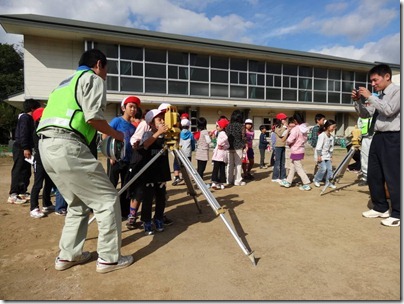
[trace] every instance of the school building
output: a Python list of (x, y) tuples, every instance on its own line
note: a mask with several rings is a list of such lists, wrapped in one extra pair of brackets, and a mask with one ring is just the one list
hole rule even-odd
[[(366, 73), (377, 63), (354, 60), (312, 53), (217, 40), (170, 34), (53, 17), (27, 14), (23, 15), (0, 15), (0, 23), (7, 33), (23, 35), (24, 49), (24, 92), (11, 97), (6, 101), (20, 108), (24, 99), (33, 98), (45, 103), (50, 93), (64, 79), (73, 73), (77, 67), (80, 56), (87, 49), (98, 48), (106, 54), (108, 59), (107, 96), (108, 103), (106, 117), (108, 121), (120, 113), (120, 102), (127, 95), (136, 95), (142, 100), (142, 109), (152, 109), (165, 102), (175, 105), (180, 113), (185, 112), (189, 113), (194, 131), (197, 117), (204, 116), (208, 122), (208, 130), (212, 130), (219, 116), (226, 115), (229, 119), (234, 109), (242, 109), (245, 118), (253, 119), (257, 139), (259, 125), (266, 124), (269, 131), (276, 113), (282, 112), (289, 116), (297, 112), (302, 113), (310, 125), (314, 124), (315, 113), (323, 113), (327, 118), (337, 120), (336, 135), (343, 136), (358, 120), (350, 98), (352, 87), (365, 86), (372, 90)], [(394, 77), (399, 77), (400, 65), (390, 64)]]

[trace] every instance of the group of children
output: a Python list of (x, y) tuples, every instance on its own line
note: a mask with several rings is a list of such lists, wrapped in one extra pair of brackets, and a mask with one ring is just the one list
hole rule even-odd
[[(168, 158), (168, 151), (163, 149), (165, 144), (165, 134), (169, 130), (164, 120), (166, 110), (171, 105), (163, 103), (156, 109), (148, 110), (142, 115), (140, 98), (128, 95), (121, 103), (122, 114), (110, 121), (111, 127), (123, 133), (125, 138), (125, 157), (118, 161), (109, 159), (107, 165), (108, 174), (112, 183), (117, 186), (120, 179), (122, 187), (157, 154), (162, 154), (142, 173), (142, 177), (133, 182), (125, 193), (120, 196), (122, 217), (127, 219), (127, 228), (132, 229), (139, 227), (137, 221), (140, 205), (142, 206), (140, 219), (147, 235), (163, 231), (165, 226), (173, 223), (164, 214), (167, 198), (166, 183), (172, 179)], [(197, 172), (203, 178), (209, 159), (210, 147), (213, 143), (211, 184), (206, 185), (216, 190), (224, 189), (228, 184), (245, 185), (245, 181), (254, 179), (251, 171), (254, 165), (254, 151), (253, 147), (254, 133), (253, 122), (250, 118), (241, 122), (241, 111), (235, 110), (230, 121), (224, 115), (217, 120), (215, 130), (210, 133), (207, 129), (207, 121), (203, 116), (197, 119), (198, 132), (190, 132), (190, 121), (187, 113), (183, 113), (180, 118), (181, 131), (179, 135), (179, 146), (191, 162), (194, 150), (197, 164)], [(265, 153), (272, 146), (272, 154), (270, 164), (273, 168), (272, 180), (287, 188), (291, 187), (296, 172), (302, 181), (301, 190), (311, 190), (310, 181), (302, 165), (309, 129), (302, 116), (297, 113), (288, 118), (284, 113), (279, 113), (274, 120), (274, 127), (271, 133), (271, 143), (267, 140), (265, 124), (260, 126), (259, 148), (260, 156), (260, 169), (269, 168), (265, 163)], [(323, 114), (316, 114), (316, 124), (312, 129), (311, 143), (313, 147), (316, 166), (313, 182), (317, 188), (327, 172), (326, 181), (332, 176), (332, 168), (331, 164), (334, 141), (332, 134), (336, 125), (334, 120), (326, 120)], [(36, 164), (39, 168), (34, 186), (34, 196), (31, 213), (31, 217), (42, 217), (44, 212), (39, 211), (37, 196), (45, 180), (43, 211), (53, 207), (49, 199), (51, 184), (45, 174), (40, 169), (40, 159), (38, 154)], [(172, 185), (176, 187), (181, 181), (179, 161), (174, 157), (174, 180)], [(36, 123), (40, 118), (40, 108), (34, 116)], [(286, 176), (286, 157), (289, 162), (289, 172)], [(154, 216), (152, 217), (152, 202), (155, 202)], [(59, 213), (66, 214), (66, 205)]]

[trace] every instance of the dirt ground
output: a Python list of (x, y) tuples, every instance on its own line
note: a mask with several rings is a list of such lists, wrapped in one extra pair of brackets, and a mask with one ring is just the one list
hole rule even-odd
[[(227, 210), (225, 216), (247, 247), (253, 250), (256, 261), (256, 267), (251, 263), (220, 218), (216, 216), (206, 199), (198, 190), (198, 201), (202, 209), (202, 214), (198, 213), (196, 206), (185, 185), (168, 186), (169, 199), (165, 214), (175, 222), (163, 232), (146, 237), (141, 229), (128, 231), (123, 221), (122, 226), (122, 255), (133, 255), (135, 262), (131, 267), (106, 274), (95, 273), (97, 230), (95, 222), (90, 226), (84, 249), (93, 253), (92, 261), (61, 272), (54, 270), (54, 260), (58, 253), (58, 242), (65, 218), (52, 213), (41, 219), (34, 219), (29, 216), (29, 204), (19, 205), (7, 204), (12, 157), (0, 157), (0, 216), (1, 220), (0, 249), (0, 299), (7, 300), (264, 300), (401, 300), (400, 253), (400, 229), (395, 227), (385, 227), (380, 224), (380, 219), (365, 219), (360, 214), (369, 207), (369, 193), (367, 187), (358, 187), (355, 173), (347, 172), (338, 185), (338, 191), (329, 189), (320, 197), (321, 188), (314, 188), (310, 191), (301, 191), (296, 187), (286, 189), (271, 181), (272, 168), (264, 169), (254, 168), (255, 180), (242, 187), (233, 187), (212, 191), (218, 202)], [(311, 172), (313, 167), (312, 156), (308, 154), (304, 163), (307, 172)], [(346, 152), (342, 150), (335, 152), (334, 165), (339, 164)], [(208, 165), (207, 177), (212, 170)]]

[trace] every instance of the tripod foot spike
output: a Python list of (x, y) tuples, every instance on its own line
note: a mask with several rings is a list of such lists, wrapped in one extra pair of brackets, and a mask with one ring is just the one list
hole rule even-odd
[(252, 251), (248, 256), (248, 257), (254, 266), (258, 265), (256, 264), (256, 260), (254, 255)]

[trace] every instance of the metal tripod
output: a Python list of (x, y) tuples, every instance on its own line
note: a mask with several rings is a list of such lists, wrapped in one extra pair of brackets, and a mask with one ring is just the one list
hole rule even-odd
[(351, 160), (355, 153), (360, 147), (359, 145), (352, 145), (351, 149), (348, 152), (333, 173), (332, 177), (328, 180), (326, 182), (320, 194), (321, 195), (324, 193), (329, 186), (330, 182), (334, 184), (334, 183), (339, 182), (339, 181), (344, 175), (346, 171)]
[[(134, 176), (122, 187), (118, 193), (119, 196), (152, 164), (159, 157), (168, 149), (174, 153), (174, 157), (176, 157), (180, 164), (181, 172), (188, 189), (188, 194), (192, 196), (199, 212), (202, 212), (196, 198), (197, 195), (190, 180), (190, 174), (213, 210), (222, 220), (244, 253), (255, 266), (256, 262), (253, 252), (246, 247), (231, 225), (230, 225), (225, 216), (225, 211), (219, 204), (202, 179), (192, 165), (188, 158), (184, 154), (182, 150), (178, 149), (177, 143), (169, 142)], [(89, 224), (96, 219), (94, 215), (89, 221)]]

